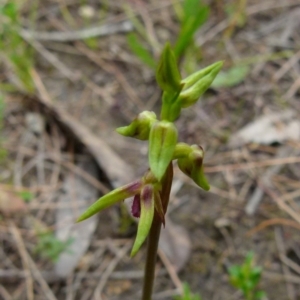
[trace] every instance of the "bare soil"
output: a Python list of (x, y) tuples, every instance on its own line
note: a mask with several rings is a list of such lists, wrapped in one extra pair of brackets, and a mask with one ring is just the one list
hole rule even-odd
[[(175, 167), (174, 181), (178, 189), (173, 194), (169, 209), (169, 216), (174, 226), (180, 225), (190, 240), (191, 253), (179, 272), (173, 268), (177, 265), (158, 257), (154, 299), (171, 299), (178, 294), (182, 282), (187, 282), (194, 293), (200, 293), (204, 300), (223, 300), (244, 299), (241, 293), (229, 284), (228, 269), (232, 264), (241, 264), (249, 251), (255, 252), (255, 261), (264, 271), (259, 288), (265, 290), (268, 300), (300, 300), (299, 187), (300, 138), (267, 144), (243, 143), (237, 146), (229, 143), (238, 130), (269, 112), (281, 112), (288, 109), (294, 110), (296, 121), (300, 116), (300, 1), (264, 1), (248, 0), (245, 11), (244, 24), (240, 24), (225, 13), (224, 8), (230, 1), (208, 1), (211, 11), (209, 19), (195, 37), (196, 48), (202, 57), (199, 62), (199, 69), (218, 60), (224, 60), (224, 71), (242, 62), (250, 66), (249, 74), (242, 82), (231, 87), (212, 88), (193, 108), (184, 110), (181, 117), (177, 122), (180, 141), (203, 146), (206, 152), (205, 165), (211, 188), (210, 193), (199, 190)], [(0, 201), (7, 198), (16, 201), (12, 206), (0, 206), (0, 299), (108, 299), (115, 300), (139, 299), (145, 255), (144, 247), (133, 259), (129, 258), (130, 248), (136, 232), (136, 225), (128, 219), (126, 211), (118, 205), (100, 213), (88, 248), (73, 272), (65, 278), (58, 278), (53, 271), (55, 263), (35, 250), (38, 243), (40, 230), (55, 230), (69, 221), (57, 220), (55, 214), (60, 208), (59, 200), (65, 178), (75, 173), (78, 162), (94, 159), (84, 143), (71, 131), (66, 130), (64, 122), (38, 102), (28, 102), (29, 97), (20, 92), (5, 94), (5, 111), (2, 146), (8, 153), (0, 165)], [(94, 48), (85, 40), (64, 41), (37, 40), (43, 46), (36, 51), (35, 75), (36, 99), (45, 99), (62, 112), (73, 117), (76, 121), (110, 146), (134, 171), (134, 177), (140, 177), (147, 168), (147, 145), (143, 142), (123, 138), (114, 131), (115, 127), (127, 125), (141, 110), (160, 110), (160, 91), (155, 82), (154, 72), (140, 62), (129, 49), (124, 32), (94, 38)], [(117, 1), (86, 1), (95, 14), (88, 22), (79, 13), (80, 1), (37, 1), (37, 18), (34, 29), (38, 31), (76, 32), (82, 28), (129, 21), (122, 4)], [(174, 41), (178, 30), (178, 24), (171, 1), (137, 1), (125, 1), (145, 27), (148, 36), (163, 45), (166, 40)], [(97, 164), (96, 180), (110, 190), (112, 184), (105, 175), (106, 166)], [(251, 216), (244, 211), (254, 195), (258, 196), (259, 204)], [(21, 15), (24, 26), (28, 24), (31, 1), (26, 1)], [(12, 77), (4, 64), (0, 70), (1, 81), (6, 82)], [(25, 206), (19, 191), (31, 192), (32, 198)], [(48, 52), (57, 59), (52, 63), (47, 60)], [(33, 125), (27, 120), (33, 112)], [(276, 126), (281, 128), (286, 125), (280, 121)], [(74, 218), (79, 214), (74, 206)]]

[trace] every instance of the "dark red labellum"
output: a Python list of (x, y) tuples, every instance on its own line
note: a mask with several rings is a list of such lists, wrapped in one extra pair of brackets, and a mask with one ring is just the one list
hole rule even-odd
[(141, 207), (140, 202), (140, 196), (138, 193), (136, 196), (135, 194), (133, 201), (131, 209), (132, 215), (137, 218), (141, 217), (140, 216)]

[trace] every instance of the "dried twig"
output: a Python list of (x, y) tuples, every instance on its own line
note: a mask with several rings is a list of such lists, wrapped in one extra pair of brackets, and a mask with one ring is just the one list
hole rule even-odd
[[(252, 196), (247, 203), (246, 208), (245, 206), (245, 211), (248, 215), (252, 215), (256, 212), (257, 208), (263, 197), (264, 193), (263, 188), (262, 190), (260, 186), (257, 186)], [(281, 168), (285, 166), (282, 163), (281, 165), (277, 165), (273, 166), (261, 175), (261, 179), (260, 180), (262, 185), (269, 187), (271, 186), (271, 180), (274, 175), (280, 172)], [(288, 157), (291, 153), (291, 151), (288, 147), (284, 147), (280, 149), (279, 150), (275, 159), (280, 159), (284, 157)]]
[(297, 222), (287, 219), (279, 218), (276, 218), (268, 220), (262, 222), (257, 226), (253, 228), (249, 231), (247, 232), (247, 236), (250, 236), (270, 226), (278, 225), (282, 225), (292, 227), (296, 229), (300, 230), (300, 224), (297, 223)]
[(71, 71), (70, 69), (53, 54), (49, 51), (40, 43), (34, 39), (32, 37), (28, 32), (23, 32), (22, 35), (23, 38), (37, 51), (50, 63), (56, 68), (66, 77), (70, 80), (72, 81), (76, 81), (80, 78), (78, 72)]
[[(280, 1), (274, 1), (270, 0), (272, 1), (267, 1), (261, 2), (258, 4), (253, 5), (247, 8), (245, 12), (247, 16), (248, 16), (261, 12), (268, 10), (284, 7), (296, 6), (299, 5), (299, 0), (294, 0), (286, 1), (288, 0)], [(211, 40), (218, 34), (227, 28), (230, 24), (230, 18), (229, 18), (222, 21), (212, 28), (205, 34), (203, 38), (199, 38), (196, 42), (198, 46), (202, 46), (207, 42)]]
[(261, 186), (268, 195), (276, 202), (279, 207), (283, 210), (295, 220), (299, 223), (300, 223), (300, 218), (299, 213), (298, 213), (285, 203), (281, 198), (277, 196), (275, 192), (270, 189), (266, 187), (261, 185)]
[(24, 29), (20, 30), (20, 33), (23, 38), (47, 41), (67, 42), (71, 41), (82, 40), (95, 37), (110, 35), (117, 33), (125, 33), (133, 30), (133, 26), (131, 22), (126, 20), (116, 24), (106, 24), (76, 31), (68, 32), (40, 32), (32, 31)]
[(299, 163), (300, 161), (300, 157), (283, 157), (285, 158), (265, 159), (267, 160), (248, 162), (250, 163), (241, 163), (229, 164), (207, 167), (205, 168), (205, 172), (208, 173), (213, 173), (222, 172), (228, 170), (246, 170), (255, 168), (259, 168), (268, 166), (272, 166), (284, 164), (290, 164)]
[(23, 240), (16, 226), (13, 222), (10, 222), (9, 228), (15, 240), (17, 247), (18, 250), (21, 257), (23, 268), (25, 270), (26, 274), (25, 281), (26, 281), (26, 285), (27, 299), (30, 300), (34, 300), (33, 281), (33, 279), (30, 271), (30, 267), (29, 256), (27, 255), (27, 251), (24, 244)]
[(124, 256), (127, 253), (131, 246), (131, 244), (127, 244), (121, 248), (118, 252), (116, 256), (109, 264), (101, 277), (101, 278), (97, 286), (94, 291), (94, 296), (92, 297), (96, 300), (100, 300), (102, 299), (101, 294), (104, 287), (109, 277), (118, 264), (119, 262)]
[(163, 251), (159, 249), (158, 252), (158, 254), (160, 258), (165, 266), (174, 284), (177, 289), (181, 293), (183, 288), (181, 280), (180, 280), (174, 267), (168, 258)]
[[(281, 260), (284, 255), (285, 257), (285, 251), (284, 242), (282, 236), (281, 229), (279, 228), (275, 228), (275, 239), (279, 253), (279, 256)], [(294, 300), (296, 299), (296, 293), (294, 287), (292, 283), (288, 281), (286, 281), (287, 292), (288, 296), (289, 299)], [(284, 276), (289, 276), (291, 275), (289, 270), (287, 266), (286, 265), (282, 265), (282, 268)]]
[(4, 287), (3, 285), (0, 285), (0, 295), (3, 299), (4, 300), (13, 300), (13, 299), (12, 297)]

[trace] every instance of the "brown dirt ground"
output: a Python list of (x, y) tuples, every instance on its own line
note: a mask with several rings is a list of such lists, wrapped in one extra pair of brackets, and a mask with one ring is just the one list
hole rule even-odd
[[(269, 300), (300, 300), (299, 195), (299, 164), (300, 142), (288, 141), (283, 144), (275, 143), (267, 146), (251, 144), (233, 147), (228, 144), (228, 139), (238, 130), (266, 112), (292, 108), (300, 118), (300, 71), (299, 52), (300, 46), (299, 23), (294, 16), (300, 9), (300, 1), (247, 1), (245, 25), (239, 27), (227, 17), (223, 7), (228, 1), (209, 1), (211, 12), (209, 20), (197, 33), (196, 43), (203, 59), (199, 61), (199, 69), (217, 60), (225, 60), (225, 70), (240, 60), (251, 60), (249, 74), (243, 82), (231, 88), (220, 88), (208, 91), (203, 99), (191, 109), (184, 110), (182, 116), (177, 122), (181, 142), (201, 144), (206, 151), (207, 174), (212, 187), (209, 193), (199, 190), (175, 169), (175, 181), (183, 183), (170, 203), (170, 218), (188, 231), (191, 241), (191, 256), (178, 275), (182, 282), (188, 282), (193, 292), (199, 292), (205, 300), (242, 299), (242, 295), (230, 286), (226, 269), (231, 265), (242, 262), (246, 254), (251, 250), (255, 253), (256, 263), (264, 268), (264, 272), (260, 287), (266, 291)], [(27, 293), (31, 283), (35, 299), (91, 299), (94, 291), (101, 280), (100, 275), (106, 272), (117, 257), (116, 253), (131, 243), (135, 235), (135, 225), (129, 226), (124, 233), (120, 233), (120, 210), (115, 207), (100, 215), (98, 226), (89, 248), (73, 274), (64, 280), (53, 282), (46, 274), (53, 266), (49, 260), (36, 254), (34, 250), (37, 240), (34, 221), (40, 222), (38, 226), (55, 227), (55, 197), (65, 174), (64, 170), (56, 171), (56, 161), (44, 159), (42, 177), (37, 156), (41, 150), (39, 145), (44, 144), (44, 153), (58, 150), (72, 164), (76, 153), (69, 136), (60, 132), (59, 126), (45, 115), (47, 126), (41, 135), (29, 135), (25, 120), (28, 111), (22, 104), (24, 95), (6, 94), (6, 108), (3, 132), (4, 144), (9, 156), (0, 165), (1, 191), (6, 191), (11, 186), (28, 188), (35, 196), (26, 211), (12, 212), (9, 216), (0, 215), (0, 299), (28, 299)], [(142, 109), (158, 111), (160, 92), (156, 86), (153, 72), (139, 62), (128, 48), (125, 33), (96, 38), (96, 48), (91, 49), (83, 41), (67, 42), (40, 41), (45, 48), (57, 57), (57, 63), (50, 64), (42, 52), (37, 52), (35, 68), (52, 102), (62, 110), (67, 112), (105, 141), (134, 168), (136, 177), (144, 173), (147, 160), (147, 150), (145, 143), (120, 137), (114, 132), (114, 128), (127, 124)], [(102, 299), (138, 299), (142, 280), (141, 275), (145, 254), (143, 249), (134, 259), (125, 254), (110, 273), (102, 292)], [(167, 39), (174, 40), (178, 27), (171, 1), (138, 1), (126, 1), (133, 8), (149, 34), (163, 44)], [(77, 30), (87, 25), (78, 13), (79, 1), (47, 1), (38, 1), (36, 29), (51, 31)], [(128, 19), (119, 1), (106, 1), (103, 7), (96, 1), (86, 1), (97, 13), (90, 22), (94, 24), (112, 23)], [(171, 299), (176, 292), (176, 286), (163, 262), (159, 259), (154, 299)], [(245, 206), (259, 185), (264, 192), (258, 209), (252, 217), (245, 214)], [(281, 167), (272, 176), (270, 186), (262, 181), (275, 158)], [(277, 156), (279, 150), (285, 148), (287, 155), (299, 161), (287, 164)], [(25, 256), (31, 257), (40, 273), (26, 277), (26, 271), (31, 268)], [(30, 6), (24, 5), (22, 23), (26, 24)], [(63, 66), (72, 75), (80, 74), (71, 80), (58, 67)], [(7, 70), (3, 67), (0, 74), (3, 81), (8, 80)], [(271, 58), (284, 51), (289, 51), (288, 57)], [(252, 169), (248, 164), (255, 161), (265, 162)], [(45, 273), (45, 286), (37, 279)], [(52, 291), (54, 298), (47, 294), (47, 287)], [(39, 107), (33, 107), (34, 112), (39, 112)], [(260, 225), (256, 232), (249, 232)], [(74, 22), (68, 23), (70, 17)]]

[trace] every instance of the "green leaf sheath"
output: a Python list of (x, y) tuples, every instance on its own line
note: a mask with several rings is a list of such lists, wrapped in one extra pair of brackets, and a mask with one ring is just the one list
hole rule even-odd
[(92, 216), (102, 210), (116, 203), (134, 195), (138, 193), (141, 189), (143, 184), (141, 180), (136, 181), (116, 189), (110, 192), (99, 199), (86, 210), (77, 220), (77, 222), (80, 222)]
[(146, 239), (150, 230), (152, 224), (154, 213), (154, 191), (153, 186), (150, 184), (144, 186), (141, 192), (141, 198), (140, 196), (141, 206), (141, 211), (137, 234), (131, 253), (131, 257), (135, 255), (138, 251)]
[(174, 124), (170, 122), (165, 121), (155, 122), (152, 127), (150, 132), (149, 141), (149, 164), (152, 172), (159, 182), (164, 175), (167, 168), (172, 159), (174, 151), (176, 146), (178, 134), (177, 135), (177, 130)]

